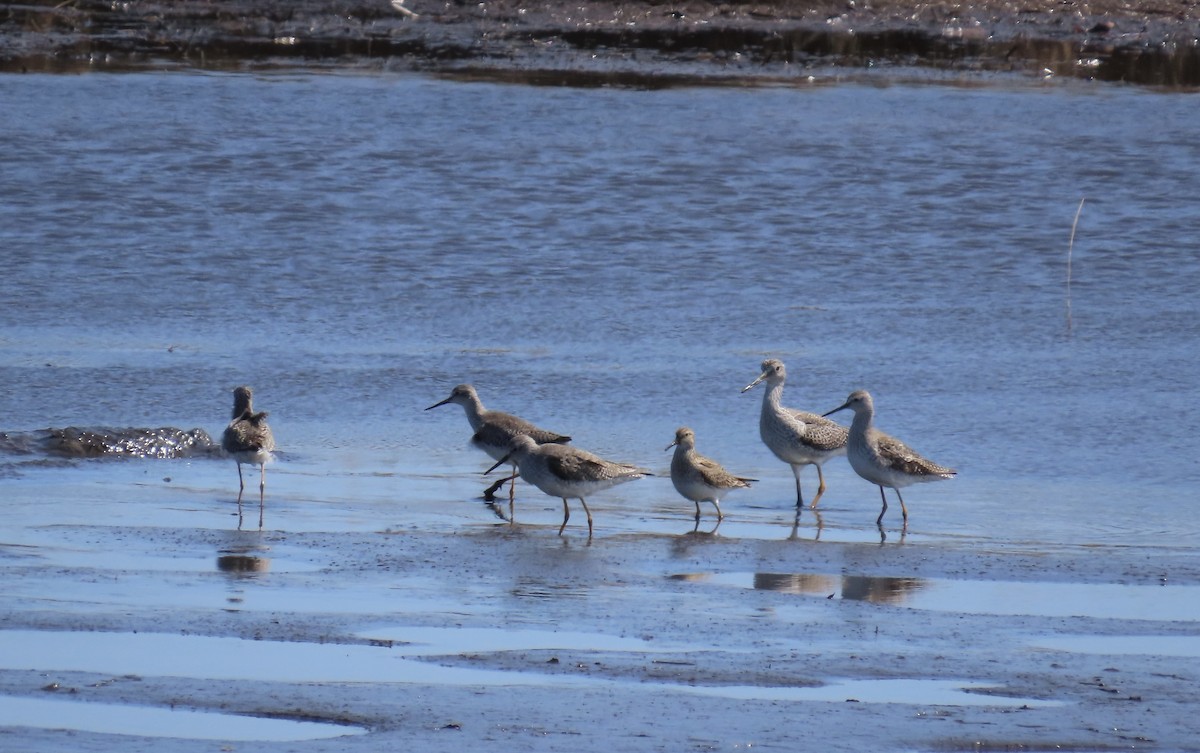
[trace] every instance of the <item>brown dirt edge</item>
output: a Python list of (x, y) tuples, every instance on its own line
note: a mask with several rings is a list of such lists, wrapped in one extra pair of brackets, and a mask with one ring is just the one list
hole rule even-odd
[(587, 85), (666, 86), (700, 83), (786, 82), (818, 73), (853, 74), (869, 71), (896, 70), (975, 75), (1066, 76), (1165, 87), (1200, 88), (1200, 0), (986, 0), (964, 3), (912, 0), (786, 0), (738, 3), (485, 0), (481, 2), (408, 0), (399, 9), (388, 0), (183, 0), (176, 2), (74, 0), (34, 1), (0, 8), (0, 72), (62, 72), (180, 68), (230, 70), (265, 68), (364, 67), (456, 73), (532, 83)]

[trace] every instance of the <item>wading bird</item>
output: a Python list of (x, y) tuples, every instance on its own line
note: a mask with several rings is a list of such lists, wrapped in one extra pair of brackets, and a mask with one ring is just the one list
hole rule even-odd
[(798, 509), (804, 507), (800, 476), (804, 465), (816, 465), (819, 481), (818, 491), (811, 504), (815, 509), (826, 488), (821, 467), (824, 462), (845, 453), (848, 433), (846, 428), (822, 416), (785, 407), (780, 403), (786, 378), (786, 368), (781, 361), (774, 359), (763, 360), (761, 375), (743, 389), (743, 394), (765, 380), (767, 385), (761, 408), (759, 428), (762, 441), (782, 461), (789, 464), (795, 477)]
[(619, 484), (653, 474), (647, 470), (632, 465), (607, 461), (591, 453), (568, 445), (549, 443), (538, 445), (529, 435), (521, 434), (513, 439), (508, 452), (484, 473), (489, 473), (498, 466), (511, 461), (519, 467), (521, 477), (548, 495), (562, 498), (565, 516), (558, 532), (561, 536), (569, 519), (568, 497), (579, 499), (587, 516), (589, 540), (593, 532), (593, 519), (584, 497)]
[(694, 431), (686, 426), (676, 430), (675, 439), (665, 450), (675, 449), (671, 464), (671, 476), (674, 487), (683, 497), (694, 502), (696, 507), (695, 518), (698, 523), (701, 516), (700, 501), (710, 501), (715, 506), (719, 521), (723, 520), (723, 514), (719, 505), (720, 499), (734, 489), (749, 488), (754, 479), (735, 476), (724, 469), (719, 463), (696, 452)]
[(956, 474), (955, 470), (937, 464), (923, 457), (899, 440), (873, 428), (874, 409), (872, 396), (865, 390), (858, 390), (851, 393), (845, 403), (824, 415), (850, 408), (855, 414), (849, 431), (848, 458), (851, 466), (859, 476), (879, 486), (883, 506), (876, 522), (880, 527), (887, 507), (885, 487), (893, 488), (901, 504), (904, 527), (907, 527), (907, 510), (899, 489), (910, 484), (953, 478)]
[(231, 420), (223, 434), (222, 444), (223, 450), (236, 460), (239, 476), (239, 492), (238, 496), (239, 528), (242, 522), (242, 498), (244, 490), (244, 480), (241, 467), (243, 463), (260, 466), (260, 510), (259, 527), (263, 528), (265, 488), (265, 464), (272, 459), (271, 453), (276, 448), (273, 434), (266, 421), (268, 412), (254, 412), (252, 405), (252, 391), (247, 385), (233, 389), (234, 402)]
[[(525, 420), (507, 413), (485, 409), (474, 387), (469, 384), (461, 384), (454, 387), (449, 397), (424, 409), (428, 410), (451, 403), (462, 406), (474, 434), (471, 439), (471, 444), (486, 453), (495, 461), (509, 453), (512, 439), (519, 435), (528, 435), (536, 443), (564, 444), (570, 441), (571, 437), (544, 430)], [(513, 519), (515, 479), (520, 475), (514, 463), (513, 474), (497, 481), (484, 492), (484, 500), (493, 501), (495, 493), (507, 480), (510, 484), (509, 505), (509, 519)]]

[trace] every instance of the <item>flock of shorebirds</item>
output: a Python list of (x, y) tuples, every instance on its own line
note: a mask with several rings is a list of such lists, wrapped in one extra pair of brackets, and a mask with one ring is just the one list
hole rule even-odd
[[(791, 467), (796, 481), (797, 509), (804, 508), (800, 471), (809, 464), (817, 467), (819, 485), (810, 507), (815, 509), (826, 488), (821, 467), (826, 461), (845, 454), (856, 474), (879, 487), (883, 506), (875, 523), (880, 527), (888, 507), (885, 488), (892, 488), (899, 499), (905, 528), (909, 516), (899, 489), (915, 483), (950, 478), (957, 472), (926, 459), (899, 440), (873, 427), (874, 407), (871, 395), (865, 390), (854, 391), (842, 405), (821, 415), (785, 407), (781, 400), (787, 372), (781, 360), (769, 359), (762, 362), (762, 374), (741, 391), (746, 392), (766, 382), (759, 423), (761, 440), (781, 460)], [(548, 495), (563, 499), (564, 518), (558, 532), (561, 536), (570, 516), (568, 499), (578, 499), (587, 517), (589, 538), (593, 531), (593, 518), (584, 498), (618, 484), (653, 474), (649, 470), (629, 464), (613, 462), (568, 444), (572, 437), (548, 431), (511, 414), (485, 409), (474, 387), (464, 384), (456, 386), (448, 397), (425, 410), (453, 403), (462, 406), (474, 433), (470, 442), (496, 461), (484, 475), (505, 464), (513, 471), (490, 486), (483, 495), (490, 501), (505, 482), (509, 483), (509, 521), (514, 520), (514, 482), (520, 477)], [(756, 479), (737, 476), (696, 451), (695, 432), (682, 426), (667, 449), (675, 448), (671, 464), (671, 479), (678, 493), (695, 504), (697, 522), (701, 515), (701, 502), (712, 502), (721, 521), (720, 501), (729, 491), (749, 487)], [(260, 529), (263, 524), (265, 465), (276, 445), (264, 412), (254, 412), (249, 387), (235, 388), (233, 418), (224, 432), (222, 448), (237, 461), (239, 476), (238, 515), (241, 522), (244, 485), (241, 464), (260, 466)], [(828, 418), (830, 414), (848, 409), (855, 413), (848, 429)]]

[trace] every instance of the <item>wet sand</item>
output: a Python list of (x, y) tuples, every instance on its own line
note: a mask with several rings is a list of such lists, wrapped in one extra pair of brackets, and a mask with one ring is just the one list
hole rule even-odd
[[(1029, 546), (922, 533), (919, 517), (907, 536), (890, 527), (883, 542), (866, 518), (835, 502), (818, 525), (809, 511), (794, 529), (790, 510), (730, 499), (720, 528), (706, 518), (697, 530), (666, 479), (647, 479), (593, 499), (598, 534), (590, 543), (579, 519), (558, 535), (559, 502), (519, 489), (515, 526), (477, 499), (475, 474), (440, 477), (414, 472), (317, 479), (284, 463), (270, 473), (266, 531), (238, 530), (227, 488), (234, 471), (221, 461), (87, 467), (71, 481), (8, 483), (9, 525), (0, 540), (5, 595), (0, 625), (0, 713), (17, 701), (107, 704), (125, 736), (89, 731), (74, 706), (47, 709), (50, 720), (0, 728), (7, 750), (157, 750), (185, 719), (154, 726), (135, 718), (148, 710), (210, 711), (206, 732), (258, 750), (412, 749), (657, 750), (795, 749), (802, 742), (830, 750), (1189, 750), (1200, 737), (1193, 690), (1200, 677), (1200, 640), (1194, 635), (1200, 567), (1192, 551), (1138, 547)], [(232, 716), (346, 726), (236, 732), (221, 732)], [(210, 740), (178, 740), (172, 750), (213, 750)]]
[(888, 72), (936, 78), (1006, 74), (1034, 77), (1066, 76), (1173, 87), (1200, 86), (1200, 16), (1193, 2), (1160, 3), (1155, 0), (1072, 2), (988, 0), (963, 4), (914, 0), (723, 3), (512, 2), (453, 3), (412, 0), (397, 7), (385, 2), (308, 3), (262, 2), (105, 3), (85, 0), (68, 3), (41, 2), (13, 5), (0, 21), (0, 71), (78, 71), (184, 67), (221, 70), (269, 67), (356, 67), (435, 71), (548, 84), (666, 86), (699, 82), (743, 85), (835, 77), (887, 76)]

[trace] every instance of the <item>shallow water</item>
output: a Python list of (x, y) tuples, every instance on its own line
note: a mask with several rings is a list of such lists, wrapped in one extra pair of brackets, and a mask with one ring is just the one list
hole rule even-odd
[(181, 738), (196, 740), (235, 740), (241, 742), (274, 742), (315, 740), (361, 734), (366, 731), (350, 726), (171, 709), (148, 708), (123, 704), (105, 704), (45, 698), (20, 698), (8, 696), (0, 698), (0, 727), (34, 727), (150, 737)]
[(1068, 636), (1047, 636), (1039, 638), (1036, 645), (1041, 648), (1078, 653), (1117, 655), (1150, 655), (1171, 657), (1200, 658), (1200, 636), (1130, 635), (1107, 636), (1093, 635), (1070, 635)]
[[(109, 673), (146, 673), (195, 678), (341, 683), (353, 682), (402, 683), (507, 687), (533, 684), (567, 688), (589, 686), (612, 687), (613, 681), (572, 675), (487, 670), (409, 661), (402, 657), (447, 654), (468, 649), (477, 652), (567, 648), (576, 646), (602, 652), (646, 651), (646, 641), (619, 641), (610, 636), (559, 635), (551, 631), (518, 631), (515, 636), (499, 630), (453, 631), (422, 628), (392, 629), (392, 634), (414, 638), (419, 645), (376, 647), (273, 642), (156, 634), (56, 633), (37, 631), (0, 631), (0, 659), (8, 669), (70, 670)], [(1054, 705), (1029, 699), (973, 694), (969, 691), (990, 686), (968, 680), (834, 680), (817, 687), (775, 687), (632, 684), (636, 692), (681, 692), (731, 699), (841, 702), (857, 696), (861, 702), (999, 706)], [(649, 649), (686, 652), (693, 647), (675, 646)], [(314, 738), (331, 725), (315, 725)]]
[[(486, 404), (525, 415), (603, 454), (666, 470), (664, 447), (682, 423), (696, 428), (699, 449), (763, 483), (726, 503), (788, 506), (790, 475), (757, 441), (758, 392), (740, 395), (765, 355), (781, 356), (792, 368), (786, 402), (823, 412), (860, 386), (875, 392), (881, 426), (962, 473), (958, 480), (909, 490), (914, 532), (961, 533), (1016, 542), (1193, 545), (1200, 519), (1183, 515), (1200, 475), (1191, 441), (1197, 365), (1200, 209), (1193, 198), (1200, 157), (1190, 97), (1108, 87), (988, 88), (853, 86), (758, 90), (579, 90), (457, 83), (417, 77), (148, 75), (0, 78), (7, 148), (0, 158), (0, 296), (9, 303), (0, 329), (1, 429), (19, 432), (66, 426), (172, 426), (220, 434), (234, 384), (252, 384), (293, 470), (338, 483), (314, 488), (347, 501), (366, 480), (337, 474), (400, 474), (378, 484), (403, 497), (413, 475), (448, 475), (455, 494), (471, 493), (485, 459), (466, 448), (467, 426), (456, 406), (421, 412), (462, 380), (476, 383)], [(879, 496), (841, 464), (831, 464), (827, 522), (868, 526)], [(26, 455), (9, 455), (2, 482), (24, 486), (44, 472)], [(1071, 324), (1067, 327), (1067, 241), (1081, 197), (1087, 197), (1072, 254)], [(630, 507), (678, 502), (661, 485), (650, 496), (626, 486)], [(280, 476), (275, 499), (299, 493), (298, 484)]]

